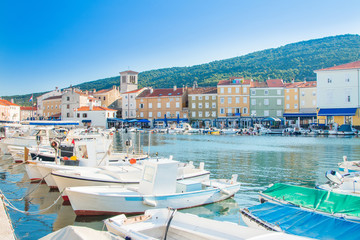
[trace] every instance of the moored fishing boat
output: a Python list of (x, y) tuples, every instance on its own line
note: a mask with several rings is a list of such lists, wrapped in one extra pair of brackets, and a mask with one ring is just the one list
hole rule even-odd
[(260, 202), (262, 203), (267, 201), (280, 204), (289, 204), (317, 211), (321, 213), (343, 218), (354, 221), (360, 221), (360, 208), (358, 207), (360, 204), (360, 196), (346, 195), (318, 189), (315, 189), (298, 186), (276, 183), (264, 191), (259, 193)]
[(358, 172), (349, 173), (341, 175), (340, 173), (332, 170), (328, 171), (327, 171), (325, 175), (329, 180), (326, 184), (317, 185), (316, 188), (320, 189), (337, 193), (344, 194), (356, 195), (360, 196), (360, 173)]
[(281, 205), (268, 202), (241, 210), (242, 219), (248, 226), (260, 229), (264, 229), (298, 235), (311, 238), (320, 239), (358, 239), (358, 235), (353, 233), (360, 231), (360, 223), (349, 221), (339, 218), (322, 214), (312, 210), (308, 210), (290, 205)]
[(166, 208), (183, 209), (207, 204), (223, 200), (232, 197), (240, 188), (240, 183), (237, 182), (237, 175), (235, 175), (229, 180), (222, 179), (199, 182), (184, 180), (177, 181), (177, 171), (178, 161), (168, 160), (164, 161), (156, 162), (145, 161), (138, 188), (128, 188), (112, 186), (82, 187), (74, 187), (66, 188), (65, 191), (76, 214), (79, 215), (114, 215), (122, 213), (142, 213), (149, 209), (158, 208)]
[(260, 240), (303, 239), (305, 238), (278, 232), (273, 232), (241, 226), (231, 222), (225, 222), (199, 217), (195, 215), (186, 213), (181, 213), (171, 209), (155, 209), (151, 210), (147, 210), (144, 215), (127, 218), (125, 215), (116, 216), (105, 220), (106, 226), (109, 232), (113, 233), (127, 239), (138, 240), (153, 239), (194, 240), (192, 239), (210, 240), (221, 239), (232, 240), (255, 239)]
[(343, 162), (338, 163), (339, 171), (346, 173), (351, 172), (360, 172), (360, 161), (349, 161), (347, 160), (347, 156), (343, 156)]

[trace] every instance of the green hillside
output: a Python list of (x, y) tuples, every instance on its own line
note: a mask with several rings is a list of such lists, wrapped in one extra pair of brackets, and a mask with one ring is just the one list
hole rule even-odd
[[(260, 51), (237, 57), (189, 67), (179, 67), (160, 69), (142, 72), (139, 75), (139, 87), (150, 86), (157, 88), (166, 88), (176, 85), (180, 87), (184, 85), (191, 86), (196, 79), (199, 86), (215, 86), (219, 80), (234, 76), (242, 76), (246, 78), (252, 78), (256, 80), (264, 80), (270, 78), (281, 78), (287, 81), (295, 78), (295, 81), (310, 80), (315, 80), (316, 76), (314, 70), (355, 61), (360, 60), (360, 35), (347, 35), (337, 36), (311, 40), (290, 44), (277, 48)], [(107, 78), (83, 83), (76, 86), (84, 90), (101, 89), (111, 88), (114, 85), (119, 85), (119, 76)], [(3, 97), (7, 99), (13, 98), (17, 104), (28, 103), (29, 95)]]

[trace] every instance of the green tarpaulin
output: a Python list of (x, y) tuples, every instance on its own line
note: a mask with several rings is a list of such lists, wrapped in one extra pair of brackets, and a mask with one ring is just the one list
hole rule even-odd
[(277, 183), (261, 193), (263, 195), (268, 196), (275, 199), (279, 201), (284, 201), (302, 207), (319, 211), (331, 214), (343, 214), (360, 219), (360, 196), (347, 195), (335, 193), (323, 190), (309, 188), (278, 183)]

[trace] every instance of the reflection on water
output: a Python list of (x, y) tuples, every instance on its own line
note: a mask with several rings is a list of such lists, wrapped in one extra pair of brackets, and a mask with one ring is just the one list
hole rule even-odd
[[(205, 168), (211, 171), (211, 178), (230, 178), (233, 173), (239, 174), (239, 180), (242, 184), (241, 189), (232, 199), (217, 203), (180, 211), (190, 213), (204, 217), (224, 221), (239, 222), (239, 208), (249, 207), (258, 203), (258, 192), (264, 190), (271, 183), (279, 182), (297, 184), (312, 187), (316, 184), (326, 182), (324, 172), (331, 169), (337, 169), (337, 162), (342, 161), (342, 156), (347, 155), (349, 160), (360, 159), (360, 139), (356, 137), (316, 137), (276, 136), (228, 136), (149, 134), (130, 134), (115, 134), (114, 147), (115, 151), (126, 151), (124, 145), (126, 140), (132, 139), (134, 145), (128, 150), (138, 152), (140, 143), (140, 151), (149, 152), (153, 157), (157, 151), (160, 156), (167, 157), (171, 155), (177, 160), (182, 162), (193, 161), (196, 166), (201, 162), (205, 162)], [(63, 205), (61, 200), (41, 214), (28, 215), (11, 210), (9, 211), (17, 236), (21, 239), (37, 239), (51, 232), (69, 225), (86, 226), (99, 230), (103, 229), (103, 220), (107, 217), (76, 217), (70, 205)], [(13, 165), (13, 160), (8, 156), (3, 156), (0, 160), (0, 187), (7, 198), (14, 199), (13, 203), (18, 209), (32, 212), (42, 210), (53, 204), (58, 197), (60, 193), (49, 189), (45, 184), (29, 184), (23, 165)]]

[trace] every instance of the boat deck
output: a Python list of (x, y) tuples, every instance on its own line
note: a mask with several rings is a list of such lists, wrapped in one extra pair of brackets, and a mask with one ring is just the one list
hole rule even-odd
[(14, 233), (14, 231), (12, 227), (11, 222), (7, 214), (2, 198), (0, 198), (0, 239), (7, 239), (9, 240), (14, 239), (14, 240), (16, 239)]

